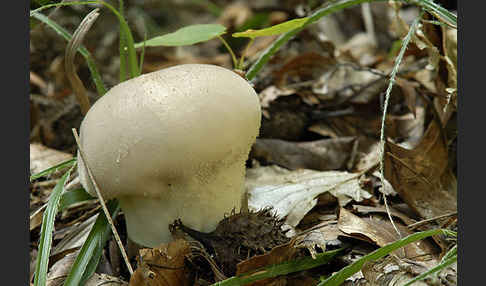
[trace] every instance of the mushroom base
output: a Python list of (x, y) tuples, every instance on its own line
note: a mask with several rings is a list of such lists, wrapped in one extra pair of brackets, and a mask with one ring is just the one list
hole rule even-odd
[(246, 206), (244, 202), (244, 177), (245, 167), (235, 164), (222, 172), (205, 185), (200, 182), (187, 182), (179, 185), (173, 184), (164, 191), (161, 196), (156, 197), (146, 196), (123, 196), (118, 198), (126, 220), (128, 236), (133, 241), (143, 246), (154, 247), (169, 242), (173, 239), (168, 227), (178, 218), (188, 227), (203, 232), (209, 232), (214, 231), (220, 221), (233, 210), (238, 211)]

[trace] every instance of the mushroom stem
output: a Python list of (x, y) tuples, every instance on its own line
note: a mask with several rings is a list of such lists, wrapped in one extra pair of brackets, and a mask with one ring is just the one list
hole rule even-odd
[[(179, 218), (186, 226), (202, 232), (211, 232), (215, 229), (219, 221), (223, 219), (225, 214), (230, 214), (233, 209), (241, 209), (244, 191), (242, 187), (245, 179), (241, 175), (245, 168), (244, 164), (239, 163), (225, 168), (225, 173), (220, 173), (209, 181), (205, 181), (194, 177), (180, 184), (166, 185), (158, 197), (146, 196), (123, 196), (118, 198), (127, 222), (127, 232), (132, 241), (145, 246), (155, 247), (162, 241), (169, 242), (172, 238), (168, 225), (172, 223)], [(220, 194), (230, 192), (236, 195), (229, 196)], [(241, 197), (240, 201), (235, 201), (235, 196)]]

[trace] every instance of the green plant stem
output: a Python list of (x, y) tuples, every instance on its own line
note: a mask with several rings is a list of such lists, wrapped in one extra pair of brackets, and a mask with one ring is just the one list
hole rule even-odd
[(245, 49), (241, 55), (240, 60), (238, 64), (237, 70), (238, 69), (243, 70), (244, 59), (246, 54), (253, 43), (254, 42), (254, 38), (250, 38), (250, 40), (247, 45)]
[(140, 60), (139, 71), (142, 72), (143, 68), (144, 59), (145, 51), (146, 48), (145, 43), (147, 39), (147, 32), (145, 32), (144, 36), (144, 40), (141, 53), (140, 56)]
[(235, 55), (233, 51), (227, 42), (226, 42), (222, 36), (218, 35), (217, 37), (219, 38), (230, 54), (232, 58), (234, 68), (237, 69), (238, 67), (238, 63)]
[[(386, 91), (381, 124), (380, 139), (380, 179), (384, 187), (385, 181), (384, 173), (385, 143), (385, 124), (387, 111), (389, 103), (389, 100), (393, 85), (394, 85), (396, 76), (397, 73), (407, 47), (418, 26), (423, 14), (423, 9), (417, 18), (413, 22), (407, 34), (402, 43), (402, 46), (399, 53), (397, 57), (392, 71), (390, 75), (389, 83)], [(394, 223), (388, 204), (386, 195), (384, 192), (383, 195), (385, 205), (389, 219), (394, 228), (397, 233), (401, 236), (400, 232)]]

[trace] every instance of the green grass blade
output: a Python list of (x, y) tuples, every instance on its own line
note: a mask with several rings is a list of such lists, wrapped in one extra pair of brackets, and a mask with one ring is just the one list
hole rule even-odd
[(303, 26), (307, 22), (309, 18), (305, 17), (306, 18), (300, 18), (287, 21), (267, 28), (256, 30), (249, 29), (249, 30), (242, 32), (233, 33), (232, 36), (235, 37), (243, 37), (254, 38), (258, 37), (275, 35), (282, 34)]
[(96, 199), (96, 198), (87, 193), (83, 188), (78, 188), (80, 189), (75, 189), (70, 191), (64, 192), (61, 198), (60, 203), (59, 210), (61, 211), (74, 204), (89, 200), (93, 200)]
[(367, 262), (376, 260), (385, 256), (397, 249), (398, 249), (410, 243), (435, 235), (444, 234), (443, 230), (439, 229), (434, 229), (436, 230), (432, 230), (415, 233), (408, 236), (395, 242), (391, 243), (376, 250), (364, 256), (353, 263), (343, 268), (338, 272), (333, 275), (324, 281), (320, 282), (317, 286), (334, 286), (341, 285), (346, 279), (362, 269), (363, 265)]
[[(126, 72), (126, 68), (127, 68), (126, 64), (128, 60), (128, 55), (127, 50), (123, 49), (127, 44), (126, 34), (124, 32), (123, 34), (122, 26), (120, 23), (119, 28), (119, 54), (120, 58), (119, 75), (119, 81), (122, 82), (126, 80), (129, 76)], [(124, 7), (123, 0), (119, 0), (119, 11), (120, 15), (124, 18)]]
[(146, 41), (135, 44), (135, 48), (141, 48), (145, 42), (145, 46), (150, 46), (154, 47), (159, 46), (182, 46), (195, 44), (201, 42), (207, 41), (223, 34), (226, 32), (226, 27), (219, 24), (197, 24), (184, 27), (172, 33), (167, 34), (160, 36), (155, 37)]
[(120, 50), (123, 53), (119, 56), (126, 55), (131, 78), (138, 76), (140, 72), (138, 68), (138, 62), (134, 45), (133, 37), (130, 29), (127, 23), (122, 15), (111, 5), (104, 1), (79, 1), (77, 2), (71, 2), (61, 3), (46, 5), (37, 9), (31, 11), (29, 16), (42, 15), (37, 12), (48, 8), (60, 6), (80, 5), (95, 4), (100, 4), (104, 6), (114, 13), (118, 20), (120, 25), (120, 37), (124, 37), (124, 42)]
[[(325, 16), (342, 10), (349, 7), (360, 4), (370, 2), (382, 2), (387, 0), (343, 0), (330, 3), (330, 4), (314, 12), (309, 18), (307, 22), (300, 27), (282, 34), (272, 45), (263, 52), (257, 60), (250, 68), (246, 74), (247, 80), (252, 80), (261, 69), (278, 50), (293, 37), (309, 25), (318, 21)], [(446, 21), (452, 25), (457, 27), (457, 16), (430, 0), (396, 0), (398, 1), (408, 3), (412, 3), (424, 8), (427, 11), (431, 13), (440, 19)]]
[(72, 159), (67, 160), (56, 165), (40, 172), (30, 176), (30, 182), (31, 182), (41, 177), (43, 177), (53, 173), (62, 169), (67, 168), (73, 166), (76, 162), (76, 158), (72, 158)]
[[(93, 80), (95, 84), (97, 91), (100, 96), (106, 93), (106, 87), (105, 87), (92, 56), (87, 49), (82, 45), (77, 51), (85, 58)], [(55, 22), (44, 15), (36, 12), (31, 12), (31, 17), (32, 17), (44, 23), (55, 31), (67, 41), (69, 42), (72, 39), (72, 35), (66, 30)], [(35, 11), (40, 9), (36, 9)]]
[[(247, 80), (252, 80), (261, 69), (276, 52), (286, 43), (293, 37), (301, 31), (307, 26), (311, 24), (316, 22), (325, 16), (339, 11), (348, 7), (367, 2), (375, 2), (378, 0), (344, 0), (340, 1), (334, 2), (318, 10), (308, 17), (307, 21), (300, 27), (282, 34), (272, 45), (263, 52), (257, 60), (250, 68), (246, 74)], [(384, 0), (379, 0), (377, 1), (386, 1)]]
[(443, 269), (451, 264), (455, 262), (457, 262), (457, 255), (452, 255), (452, 256), (442, 261), (441, 263), (427, 271), (421, 274), (410, 280), (404, 285), (402, 286), (407, 286), (411, 285), (416, 282), (424, 279), (428, 276), (437, 272)]
[[(83, 285), (86, 280), (94, 273), (99, 262), (103, 248), (109, 236), (111, 230), (107, 219), (102, 211), (99, 211), (98, 217), (74, 262), (70, 272), (64, 283), (65, 286), (72, 286)], [(119, 204), (117, 200), (112, 200), (107, 203), (107, 207), (112, 217), (115, 218), (119, 210)]]
[(440, 20), (444, 21), (445, 22), (451, 26), (457, 28), (457, 16), (446, 9), (435, 3), (431, 0), (405, 0), (405, 2), (408, 2), (419, 6), (424, 8), (427, 11), (432, 14)]
[(139, 71), (138, 61), (134, 45), (133, 37), (130, 29), (122, 14), (121, 14), (111, 5), (103, 1), (99, 1), (98, 3), (103, 5), (113, 12), (117, 18), (119, 22), (120, 28), (120, 38), (123, 38), (122, 44), (120, 48), (120, 59), (123, 56), (127, 58), (127, 62), (130, 74), (130, 78), (136, 77), (140, 75), (140, 69)]
[(317, 254), (315, 259), (309, 256), (309, 257), (300, 258), (295, 260), (269, 266), (244, 274), (240, 275), (212, 284), (212, 286), (234, 286), (245, 285), (260, 280), (288, 274), (313, 268), (327, 263), (336, 255), (344, 249), (338, 249)]
[(442, 259), (442, 261), (443, 261), (455, 255), (457, 255), (457, 245), (456, 245), (452, 248), (446, 253)]
[(64, 190), (64, 186), (71, 173), (73, 166), (60, 179), (54, 188), (49, 199), (46, 210), (44, 213), (41, 227), (40, 238), (34, 281), (34, 286), (42, 286), (46, 285), (48, 268), (49, 257), (52, 244), (52, 233), (54, 229), (54, 222), (58, 209), (61, 197)]
[(99, 2), (97, 1), (74, 1), (72, 2), (63, 2), (51, 4), (48, 4), (38, 8), (30, 11), (30, 17), (32, 17), (35, 15), (34, 14), (38, 13), (43, 10), (55, 7), (65, 6), (80, 5), (95, 4), (99, 4)]

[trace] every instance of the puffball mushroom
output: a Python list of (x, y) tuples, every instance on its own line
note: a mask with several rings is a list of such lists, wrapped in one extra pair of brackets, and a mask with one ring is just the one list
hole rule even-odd
[[(187, 64), (168, 68), (139, 76), (116, 85), (97, 101), (85, 116), (80, 129), (80, 146), (90, 169), (104, 199), (117, 198), (125, 215), (128, 235), (130, 239), (141, 245), (153, 247), (172, 239), (167, 225), (180, 218), (186, 226), (202, 232), (212, 232), (224, 215), (245, 205), (244, 187), (245, 161), (259, 131), (261, 118), (260, 104), (256, 93), (247, 81), (232, 71), (218, 66), (199, 64)], [(81, 158), (78, 162), (79, 178), (84, 188), (94, 196), (96, 192)]]

